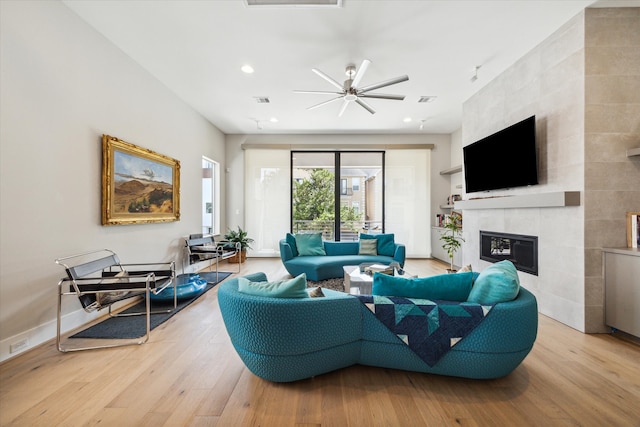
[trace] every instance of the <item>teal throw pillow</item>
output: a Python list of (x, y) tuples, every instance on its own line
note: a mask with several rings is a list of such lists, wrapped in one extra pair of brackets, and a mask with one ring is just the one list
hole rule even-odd
[(246, 294), (258, 296), (280, 298), (308, 298), (309, 296), (306, 290), (307, 283), (306, 278), (306, 274), (303, 273), (293, 279), (270, 282), (267, 281), (253, 282), (243, 277), (238, 277), (238, 291)]
[(303, 233), (299, 234), (296, 234), (295, 237), (297, 249), (299, 256), (303, 256), (326, 255), (323, 244), (322, 239), (322, 233)]
[(473, 272), (456, 274), (445, 274), (421, 278), (407, 278), (376, 273), (373, 278), (372, 291), (373, 295), (388, 296), (396, 296), (431, 300), (460, 301), (458, 302), (466, 301), (472, 287), (473, 279)]
[(359, 243), (359, 255), (376, 255), (378, 254), (377, 249), (377, 240), (373, 239), (364, 239), (366, 240), (361, 240)]
[(293, 257), (297, 257), (298, 256), (298, 252), (297, 248), (296, 239), (294, 235), (290, 233), (287, 233), (285, 239), (286, 243), (290, 246), (292, 251)]
[(510, 301), (516, 298), (519, 292), (519, 280), (516, 269), (512, 262), (505, 260), (494, 264), (488, 267), (479, 274), (475, 281), (468, 298), (468, 301), (483, 304), (493, 304)]
[(393, 257), (395, 253), (395, 247), (394, 234), (366, 234), (360, 233), (360, 240), (372, 239), (376, 239), (377, 243), (377, 254), (386, 256)]

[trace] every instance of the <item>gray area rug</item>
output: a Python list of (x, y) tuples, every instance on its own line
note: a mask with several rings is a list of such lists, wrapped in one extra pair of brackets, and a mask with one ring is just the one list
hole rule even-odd
[[(125, 339), (134, 339), (144, 336), (146, 332), (146, 316), (111, 317), (105, 320), (73, 335), (69, 338)], [(203, 292), (192, 297), (178, 300), (177, 307), (172, 311), (168, 313), (161, 313), (151, 314), (150, 319), (150, 329), (152, 330), (166, 321), (203, 295), (232, 274), (229, 272), (219, 272), (218, 281), (216, 281), (216, 272), (208, 272), (204, 273), (199, 273), (200, 277), (208, 282)], [(173, 308), (173, 300), (169, 301), (152, 301), (151, 306), (151, 310), (161, 310)], [(142, 301), (136, 305), (123, 311), (123, 313), (142, 312), (145, 310), (145, 302)]]
[(344, 292), (344, 282), (343, 278), (333, 278), (329, 279), (320, 281), (315, 281), (307, 280), (307, 287), (310, 288), (321, 287), (326, 289), (330, 289), (342, 292)]

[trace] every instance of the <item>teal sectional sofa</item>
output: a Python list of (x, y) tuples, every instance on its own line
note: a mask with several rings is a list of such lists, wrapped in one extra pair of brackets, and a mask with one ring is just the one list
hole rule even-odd
[[(317, 281), (343, 277), (344, 273), (343, 266), (350, 265), (358, 265), (362, 263), (379, 263), (387, 265), (396, 261), (400, 266), (404, 267), (406, 252), (404, 244), (395, 243), (392, 238), (378, 254), (360, 254), (360, 241), (322, 241), (325, 255), (300, 255), (296, 247), (295, 240), (292, 240), (293, 235), (288, 235), (286, 239), (282, 239), (279, 244), (281, 259), (287, 271), (294, 277), (304, 272), (309, 280)], [(361, 234), (361, 239), (375, 239), (375, 234), (363, 238)]]
[[(390, 330), (388, 324), (401, 322), (380, 320), (371, 308), (371, 303), (381, 303), (380, 307), (386, 307), (388, 298), (375, 296), (356, 296), (323, 288), (324, 297), (295, 298), (278, 296), (251, 295), (239, 289), (239, 277), (224, 282), (218, 290), (218, 300), (225, 325), (235, 349), (249, 370), (258, 377), (275, 382), (287, 382), (300, 380), (357, 364), (467, 378), (486, 379), (502, 377), (515, 370), (532, 349), (537, 333), (538, 319), (537, 304), (534, 296), (524, 288), (518, 289), (515, 299), (486, 306), (480, 303), (431, 301), (425, 302), (434, 306), (432, 314), (421, 316), (429, 322), (429, 333), (420, 335), (417, 340), (422, 345), (422, 337), (432, 337), (442, 330), (452, 330), (452, 315), (461, 310), (489, 310), (481, 320), (463, 332), (464, 336), (432, 360), (421, 357), (420, 351), (449, 346), (449, 337), (426, 345), (417, 352), (408, 346), (415, 319), (408, 320), (409, 336)], [(268, 279), (262, 272), (245, 277), (251, 281), (263, 282)], [(434, 279), (446, 281), (460, 279), (454, 274)], [(437, 330), (433, 332), (434, 314), (440, 311)], [(437, 283), (436, 289), (442, 289), (442, 283)], [(474, 279), (478, 277), (478, 273), (471, 273)], [(469, 317), (465, 311), (460, 317)]]

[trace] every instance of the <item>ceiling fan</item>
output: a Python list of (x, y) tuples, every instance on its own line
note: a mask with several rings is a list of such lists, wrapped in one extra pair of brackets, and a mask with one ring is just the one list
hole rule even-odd
[(347, 65), (345, 72), (348, 78), (341, 84), (323, 72), (315, 68), (312, 71), (327, 81), (338, 89), (338, 91), (309, 91), (295, 90), (294, 93), (316, 94), (339, 95), (336, 97), (312, 106), (306, 109), (311, 110), (341, 99), (343, 100), (342, 106), (339, 112), (338, 116), (342, 116), (348, 105), (353, 102), (357, 103), (372, 114), (375, 114), (375, 110), (362, 98), (372, 98), (394, 100), (404, 100), (405, 95), (396, 95), (373, 93), (369, 92), (374, 90), (409, 80), (407, 75), (402, 76), (367, 86), (358, 87), (371, 61), (365, 59), (357, 70), (354, 64)]

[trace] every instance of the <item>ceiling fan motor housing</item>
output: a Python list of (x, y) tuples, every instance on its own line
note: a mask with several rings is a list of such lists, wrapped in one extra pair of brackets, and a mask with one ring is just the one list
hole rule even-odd
[(347, 79), (344, 83), (344, 99), (348, 101), (352, 101), (356, 100), (358, 95), (357, 90), (356, 88), (352, 87), (352, 84), (353, 80), (351, 79)]
[(346, 69), (345, 74), (351, 79), (355, 76), (356, 72), (356, 68), (354, 64), (351, 64), (346, 67)]

